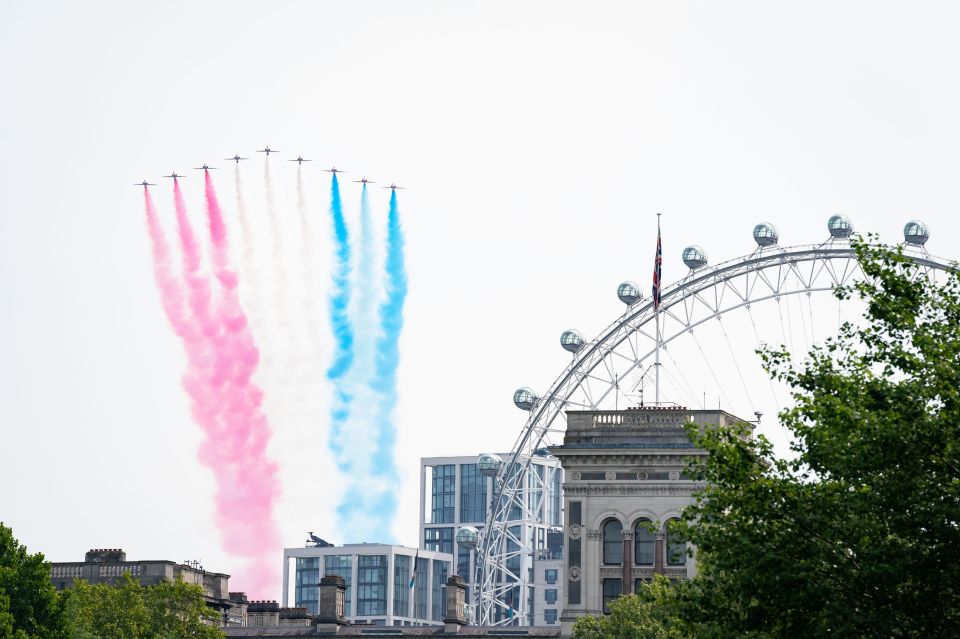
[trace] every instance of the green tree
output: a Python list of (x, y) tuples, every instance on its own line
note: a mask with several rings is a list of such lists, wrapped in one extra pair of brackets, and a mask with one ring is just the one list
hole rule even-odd
[(656, 575), (653, 581), (642, 585), (639, 591), (635, 594), (623, 596), (610, 603), (610, 614), (601, 617), (583, 616), (576, 620), (573, 630), (573, 639), (686, 639), (690, 636), (681, 630), (676, 614), (676, 590), (664, 576)]
[(153, 586), (142, 586), (127, 573), (117, 585), (89, 584), (81, 580), (75, 581), (73, 587), (64, 592), (72, 639), (219, 639), (224, 635), (213, 623), (218, 616), (204, 604), (201, 586), (186, 583), (179, 579), (173, 582), (163, 581)]
[(699, 576), (683, 588), (679, 611), (698, 637), (956, 637), (960, 626), (960, 359), (960, 282), (954, 271), (935, 284), (899, 250), (885, 247), (870, 239), (853, 242), (866, 279), (837, 293), (840, 298), (856, 296), (867, 302), (862, 326), (843, 325), (837, 337), (814, 349), (802, 364), (794, 367), (787, 352), (767, 349), (763, 354), (769, 372), (790, 385), (796, 405), (779, 416), (793, 437), (791, 461), (777, 458), (766, 438), (748, 439), (746, 425), (692, 434), (709, 455), (698, 470), (708, 486), (684, 515), (684, 532), (697, 549)]
[(12, 529), (0, 523), (0, 639), (53, 639), (63, 636), (65, 626), (63, 612), (59, 604), (57, 594), (51, 582), (49, 565), (40, 553), (28, 554), (27, 549), (14, 538)]

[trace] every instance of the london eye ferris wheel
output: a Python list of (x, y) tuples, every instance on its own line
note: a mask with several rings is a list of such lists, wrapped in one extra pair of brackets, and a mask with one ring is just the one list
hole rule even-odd
[[(710, 267), (705, 249), (693, 244), (682, 250), (682, 259), (689, 272), (678, 281), (659, 290), (659, 300), (644, 297), (639, 286), (628, 280), (616, 288), (625, 311), (590, 341), (574, 328), (562, 331), (560, 345), (572, 358), (542, 395), (525, 386), (514, 393), (513, 404), (529, 414), (507, 458), (488, 453), (479, 460), (479, 472), (494, 478), (493, 497), (483, 529), (469, 527), (459, 529), (456, 538), (459, 545), (475, 550), (471, 611), (474, 623), (485, 625), (526, 624), (528, 599), (518, 595), (528, 585), (534, 548), (525, 524), (541, 524), (546, 484), (544, 477), (532, 470), (531, 460), (545, 452), (565, 430), (567, 410), (603, 410), (616, 408), (626, 389), (641, 391), (652, 376), (656, 378), (656, 394), (651, 403), (660, 403), (660, 356), (663, 352), (672, 362), (671, 345), (685, 337), (704, 356), (704, 344), (698, 335), (708, 322), (717, 322), (735, 368), (744, 392), (750, 393), (723, 320), (734, 311), (745, 311), (759, 343), (755, 306), (774, 306), (782, 329), (786, 324), (783, 311), (793, 298), (810, 345), (814, 338), (814, 308), (810, 296), (831, 292), (863, 277), (850, 239), (854, 229), (849, 218), (835, 214), (827, 220), (828, 239), (818, 244), (781, 247), (776, 227), (766, 222), (755, 225), (752, 234), (757, 248), (748, 254)], [(933, 280), (952, 266), (950, 261), (930, 255), (924, 247), (931, 234), (925, 224), (915, 219), (904, 226), (904, 254)], [(675, 387), (697, 402), (691, 384), (674, 374)], [(702, 362), (719, 385), (721, 381), (706, 355)], [(791, 339), (784, 327), (783, 343)]]

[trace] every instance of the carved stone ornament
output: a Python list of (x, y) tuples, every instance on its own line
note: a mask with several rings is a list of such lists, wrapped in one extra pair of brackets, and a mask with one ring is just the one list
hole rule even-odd
[(571, 524), (569, 527), (569, 535), (571, 539), (579, 539), (582, 534), (582, 526), (579, 524)]
[(648, 476), (647, 472), (638, 472), (637, 475), (637, 479), (643, 481), (647, 480)]
[(612, 471), (607, 471), (605, 474), (605, 480), (610, 481), (614, 481), (616, 478), (616, 473)]
[(669, 474), (669, 480), (675, 481), (680, 479), (680, 473), (677, 471), (671, 471)]
[(581, 473), (579, 472), (575, 471), (571, 473), (570, 478), (573, 481), (579, 481), (581, 478)]
[(588, 539), (597, 540), (602, 539), (602, 531), (599, 529), (592, 530), (588, 530), (587, 535)]
[(576, 582), (580, 581), (581, 577), (581, 568), (578, 566), (571, 566), (568, 571), (568, 577), (570, 581)]

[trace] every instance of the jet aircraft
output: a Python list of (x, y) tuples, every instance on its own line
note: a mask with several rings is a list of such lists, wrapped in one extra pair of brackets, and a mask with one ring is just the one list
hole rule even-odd
[(144, 187), (148, 186), (155, 185), (155, 184), (147, 182), (148, 181), (144, 180), (140, 183), (136, 183), (133, 185), (138, 186), (144, 186)]
[(345, 172), (334, 167), (330, 168), (332, 169), (326, 169), (323, 171), (332, 173), (334, 174), (339, 173)]
[(204, 164), (200, 167), (194, 167), (195, 170), (214, 170), (217, 168), (215, 167), (210, 167), (206, 164)]
[(292, 160), (287, 160), (289, 161), (298, 163), (298, 165), (302, 165), (302, 162), (307, 162), (312, 161), (312, 160), (301, 158), (303, 157), (298, 155), (298, 157), (297, 158)]
[(390, 186), (380, 187), (385, 189), (389, 189), (393, 191), (400, 189), (401, 190), (405, 188), (397, 185), (391, 182)]
[(173, 172), (169, 175), (165, 175), (161, 177), (163, 177), (177, 179), (187, 177), (182, 175), (179, 175), (175, 172)]
[(260, 150), (256, 150), (256, 152), (264, 152), (268, 157), (270, 153), (277, 153), (278, 151), (270, 149), (270, 147), (265, 147), (264, 149)]
[(238, 155), (236, 155), (230, 158), (225, 158), (225, 160), (231, 160), (236, 161), (234, 162), (238, 164), (240, 160), (246, 160), (249, 158), (241, 157)]
[(365, 177), (359, 180), (355, 180), (354, 182), (359, 183), (361, 183), (365, 185), (368, 184), (373, 184), (376, 182), (370, 181)]

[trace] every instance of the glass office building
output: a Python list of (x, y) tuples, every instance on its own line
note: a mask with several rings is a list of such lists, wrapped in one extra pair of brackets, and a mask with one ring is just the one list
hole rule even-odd
[(284, 550), (282, 606), (305, 607), (312, 616), (318, 613), (320, 580), (323, 576), (336, 575), (343, 578), (346, 586), (345, 615), (349, 621), (370, 623), (379, 626), (441, 625), (445, 612), (446, 580), (453, 570), (451, 554), (401, 546), (364, 543), (321, 547), (289, 548)]
[[(493, 497), (494, 479), (483, 475), (478, 468), (479, 455), (421, 458), (420, 543), (421, 549), (450, 554), (453, 558), (453, 570), (468, 583), (467, 603), (471, 603), (475, 566), (475, 552), (456, 543), (456, 531), (462, 526), (470, 526), (483, 530)], [(548, 584), (545, 577), (549, 569), (555, 572), (562, 566), (563, 535), (562, 489), (563, 471), (558, 460), (550, 455), (537, 456), (531, 459), (531, 469), (538, 479), (527, 487), (528, 508), (539, 513), (539, 521), (519, 521), (515, 531), (516, 535), (527, 535), (535, 552), (529, 557), (517, 557), (511, 568), (516, 574), (526, 575), (524, 583), (516, 585), (514, 599), (519, 600), (523, 590), (527, 599), (527, 616), (514, 622), (519, 625), (548, 625), (556, 622), (563, 599), (559, 592), (563, 586), (555, 579)], [(510, 454), (500, 454), (501, 459), (509, 460)]]

